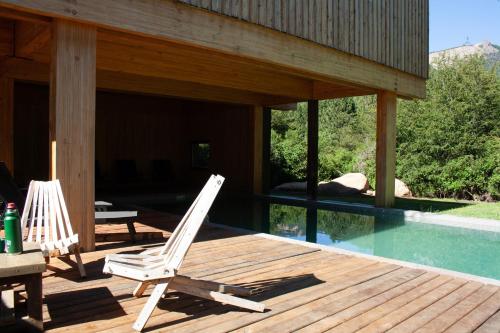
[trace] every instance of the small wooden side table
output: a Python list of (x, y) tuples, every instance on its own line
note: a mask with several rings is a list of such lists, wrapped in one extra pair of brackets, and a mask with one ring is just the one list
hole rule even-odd
[(46, 262), (38, 244), (25, 242), (23, 245), (23, 253), (18, 255), (9, 255), (5, 253), (0, 253), (0, 289), (5, 290), (10, 288), (10, 285), (20, 283), (25, 285), (27, 296), (27, 311), (29, 324), (41, 331), (43, 330), (43, 317), (42, 306), (43, 302), (42, 283), (42, 274), (46, 269)]

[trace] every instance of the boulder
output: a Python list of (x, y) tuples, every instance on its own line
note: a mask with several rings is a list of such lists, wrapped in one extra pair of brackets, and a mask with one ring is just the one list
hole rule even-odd
[(290, 182), (288, 183), (284, 183), (275, 187), (274, 189), (277, 190), (281, 191), (298, 192), (305, 192), (307, 187), (306, 182)]
[(328, 182), (321, 182), (318, 187), (318, 193), (324, 195), (351, 195), (358, 194), (366, 192), (369, 188), (368, 180), (367, 177), (360, 173), (349, 173)]
[(395, 181), (395, 196), (398, 197), (412, 197), (412, 194), (408, 186), (402, 181), (396, 178)]

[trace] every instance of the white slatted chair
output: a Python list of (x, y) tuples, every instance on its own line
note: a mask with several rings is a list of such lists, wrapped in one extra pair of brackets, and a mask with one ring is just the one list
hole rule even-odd
[(141, 331), (144, 327), (160, 299), (168, 288), (192, 295), (260, 312), (264, 311), (266, 305), (230, 295), (224, 293), (247, 296), (252, 294), (251, 290), (245, 288), (189, 278), (188, 276), (176, 275), (196, 235), (220, 189), (224, 180), (222, 176), (216, 176), (212, 175), (164, 246), (144, 251), (139, 254), (116, 254), (106, 256), (104, 272), (141, 282), (134, 291), (134, 296), (140, 297), (150, 284), (156, 285), (133, 327), (136, 331)]
[[(33, 179), (30, 183), (21, 220), (22, 229), (25, 234), (24, 240), (28, 242), (35, 242), (39, 244), (45, 257), (50, 257), (51, 252), (58, 250), (61, 255), (68, 255), (73, 250), (81, 277), (87, 276), (80, 256), (78, 235), (73, 232), (66, 205), (61, 188), (59, 180), (47, 181), (34, 181)], [(27, 235), (25, 231), (27, 226)]]

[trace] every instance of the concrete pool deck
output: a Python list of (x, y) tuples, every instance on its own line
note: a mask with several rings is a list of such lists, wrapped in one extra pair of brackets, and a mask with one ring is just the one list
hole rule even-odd
[[(288, 331), (317, 332), (329, 331), (336, 332), (380, 332), (384, 331), (403, 332), (419, 330), (430, 332), (473, 332), (497, 332), (500, 325), (500, 287), (486, 283), (420, 268), (413, 268), (383, 261), (330, 251), (321, 247), (309, 246), (269, 235), (263, 236), (210, 224), (204, 226), (188, 254), (181, 272), (197, 277), (247, 286), (261, 291), (250, 298), (265, 303), (268, 309), (265, 313), (255, 313), (170, 291), (154, 312), (145, 331), (156, 332), (172, 331), (179, 332), (284, 332)], [(45, 328), (50, 332), (77, 330), (84, 332), (132, 332), (131, 326), (148, 297), (134, 298), (131, 294), (136, 283), (121, 278), (102, 274), (103, 259), (107, 253), (133, 252), (158, 245), (158, 241), (136, 244), (113, 242), (99, 243), (95, 252), (82, 254), (88, 273), (88, 279), (78, 279), (78, 272), (61, 260), (53, 259), (43, 280)], [(138, 218), (137, 229), (147, 232), (160, 232), (167, 238), (179, 220), (177, 216), (148, 212)], [(119, 234), (128, 232), (124, 225), (104, 224), (96, 226), (97, 234)]]

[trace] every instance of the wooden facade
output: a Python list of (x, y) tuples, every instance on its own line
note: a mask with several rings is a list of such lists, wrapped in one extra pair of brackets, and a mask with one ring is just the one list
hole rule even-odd
[[(45, 149), (50, 152), (49, 166), (53, 176), (60, 178), (74, 222), (86, 250), (92, 250), (94, 242), (93, 200), (94, 196), (94, 161), (103, 148), (96, 148), (96, 89), (231, 104), (247, 111), (247, 142), (252, 146), (242, 155), (247, 156), (248, 179), (241, 182), (257, 193), (268, 191), (270, 108), (299, 102), (376, 94), (380, 95), (379, 109), (387, 111), (377, 133), (382, 149), (377, 150), (377, 173), (387, 185), (392, 181), (394, 166), (393, 126), (396, 117), (395, 98), (424, 98), (426, 90), (428, 37), (428, 0), (303, 0), (218, 0), (181, 1), (177, 0), (94, 0), (78, 1), (56, 0), (0, 0), (0, 157), (12, 170), (16, 153), (14, 138), (23, 137), (13, 132), (15, 81), (41, 82), (50, 86), (49, 135)], [(376, 191), (385, 206), (390, 206), (394, 194), (391, 185)], [(316, 144), (310, 143), (310, 161), (314, 160)], [(310, 182), (315, 182), (314, 170), (310, 170)], [(229, 115), (223, 124), (232, 126)], [(317, 140), (317, 135), (311, 134), (312, 140)]]
[(194, 6), (263, 26), (343, 51), (355, 55), (425, 78), (428, 74), (428, 22), (429, 0), (236, 0), (178, 0)]

